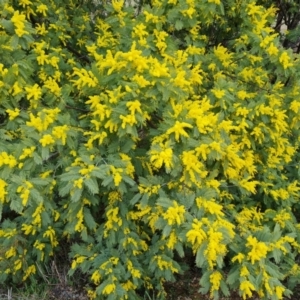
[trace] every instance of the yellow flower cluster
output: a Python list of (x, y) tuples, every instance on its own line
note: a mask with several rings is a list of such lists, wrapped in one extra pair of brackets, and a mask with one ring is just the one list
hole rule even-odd
[(15, 31), (17, 35), (17, 36), (22, 37), (24, 35), (30, 33), (25, 30), (26, 16), (18, 11), (15, 11), (13, 16), (12, 16), (11, 20), (15, 27)]

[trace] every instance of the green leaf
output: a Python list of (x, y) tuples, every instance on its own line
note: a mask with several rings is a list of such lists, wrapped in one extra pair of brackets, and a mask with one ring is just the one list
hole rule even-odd
[(89, 178), (84, 180), (84, 185), (88, 187), (89, 191), (93, 194), (97, 194), (99, 191), (98, 183), (97, 183), (96, 179), (92, 178)]
[(167, 224), (164, 228), (162, 233), (164, 237), (165, 235), (165, 237), (169, 236), (172, 229), (172, 227), (171, 226)]
[(64, 173), (60, 175), (59, 178), (62, 182), (67, 182), (65, 181), (69, 182), (72, 181), (72, 182), (78, 179), (79, 179), (79, 174), (77, 173)]
[(111, 184), (112, 182), (113, 184), (113, 180), (112, 176), (108, 176), (102, 181), (101, 185), (105, 187)]
[(41, 165), (43, 163), (43, 159), (35, 152), (33, 154), (33, 158), (34, 162), (38, 165)]
[(238, 282), (240, 277), (240, 273), (239, 266), (235, 266), (235, 267), (231, 269), (227, 277), (226, 282), (227, 284), (232, 285), (237, 282)]
[(82, 193), (82, 189), (80, 189), (76, 188), (74, 193), (71, 194), (71, 202), (78, 202), (80, 200)]
[(143, 195), (140, 202), (141, 208), (145, 208), (148, 204), (149, 196), (146, 192), (146, 194), (143, 194)]
[(142, 195), (141, 194), (137, 194), (130, 200), (130, 204), (133, 205), (134, 205), (141, 199)]
[(91, 229), (95, 229), (97, 225), (97, 224), (94, 219), (92, 215), (91, 214), (90, 209), (85, 207), (83, 211), (84, 217), (84, 221), (88, 228)]
[(275, 248), (272, 252), (273, 258), (274, 256), (275, 263), (279, 264), (281, 260), (282, 253), (281, 250)]
[(20, 200), (12, 200), (10, 204), (10, 206), (11, 210), (12, 210), (18, 213), (21, 213), (23, 209), (23, 205), (21, 204)]
[(221, 290), (225, 297), (226, 296), (230, 296), (231, 293), (230, 292), (227, 285), (226, 284), (222, 279), (220, 284)]
[(256, 286), (261, 286), (263, 279), (263, 272), (261, 271), (255, 279), (255, 282)]
[(136, 183), (133, 179), (128, 176), (124, 175), (126, 176), (122, 176), (122, 179), (131, 186), (134, 186)]
[(181, 243), (176, 243), (175, 248), (178, 254), (182, 259), (185, 255), (183, 247)]
[(179, 19), (178, 18), (175, 22), (175, 29), (177, 30), (181, 30), (183, 27), (183, 22)]
[(169, 198), (163, 197), (159, 197), (157, 201), (157, 205), (161, 206), (165, 208), (168, 208), (172, 206), (173, 204), (173, 203)]
[(33, 196), (31, 197), (37, 201), (37, 203), (41, 203), (43, 202), (43, 198), (37, 189), (31, 189), (30, 191), (30, 195)]
[(13, 49), (17, 49), (19, 44), (19, 37), (16, 35), (15, 35), (11, 38), (11, 42), (10, 44)]
[(203, 275), (201, 276), (200, 283), (201, 288), (198, 290), (203, 294), (207, 294), (210, 288), (210, 283), (209, 278), (211, 274), (211, 271), (205, 271)]
[(207, 246), (207, 242), (204, 242), (197, 251), (196, 256), (196, 265), (199, 267), (203, 267), (204, 264), (206, 260), (206, 258), (204, 254), (204, 252)]
[(38, 178), (34, 178), (30, 179), (30, 181), (33, 185), (38, 186), (43, 186), (48, 185), (50, 180), (46, 179)]
[(62, 198), (63, 197), (70, 193), (71, 188), (73, 187), (73, 183), (71, 183), (69, 182), (68, 184), (63, 187), (59, 189), (59, 194)]
[(42, 151), (41, 155), (43, 160), (47, 160), (48, 159), (50, 155), (49, 152), (49, 148), (47, 147), (42, 147)]

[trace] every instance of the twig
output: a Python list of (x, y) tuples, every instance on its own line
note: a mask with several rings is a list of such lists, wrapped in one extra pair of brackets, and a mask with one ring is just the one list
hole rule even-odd
[(46, 275), (42, 272), (41, 268), (38, 263), (36, 263), (37, 267), (45, 282), (47, 282), (47, 284), (50, 284), (49, 280), (48, 280)]

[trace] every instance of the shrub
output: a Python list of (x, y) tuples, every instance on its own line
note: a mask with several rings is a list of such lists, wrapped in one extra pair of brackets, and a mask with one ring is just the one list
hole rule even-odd
[(38, 275), (37, 262), (46, 262), (59, 250), (65, 239), (71, 242), (69, 276), (79, 269), (89, 277), (88, 295), (96, 299), (135, 299), (142, 289), (158, 291), (158, 297), (165, 297), (164, 282), (172, 280), (183, 268), (181, 259), (190, 248), (194, 252), (196, 266), (201, 269), (201, 291), (215, 298), (236, 289), (244, 299), (256, 292), (261, 299), (280, 299), (290, 294), (299, 279), (300, 270), (297, 260), (300, 246), (298, 161), (299, 157), (300, 91), (298, 55), (281, 46), (286, 33), (278, 33), (271, 27), (276, 16), (276, 8), (265, 3), (257, 4), (252, 1), (216, 0), (200, 1), (186, 0), (150, 1), (134, 5), (115, 0), (111, 2), (85, 1), (1, 0), (0, 71), (1, 114), (0, 145), (0, 201), (2, 216), (0, 235), (0, 282), (22, 282)]

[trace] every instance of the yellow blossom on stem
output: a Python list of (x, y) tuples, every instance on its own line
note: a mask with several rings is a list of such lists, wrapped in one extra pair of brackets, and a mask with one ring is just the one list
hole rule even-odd
[(32, 157), (34, 152), (36, 148), (37, 147), (33, 146), (29, 148), (24, 148), (21, 155), (20, 155), (19, 159), (22, 160), (28, 157)]
[(50, 240), (50, 244), (51, 242), (52, 247), (56, 247), (58, 244), (58, 242), (56, 238), (56, 234), (54, 230), (51, 226), (48, 226), (48, 229), (44, 232), (43, 236), (44, 238), (48, 237)]
[(44, 147), (49, 146), (54, 144), (55, 142), (53, 138), (50, 134), (45, 134), (47, 135), (43, 135), (43, 137), (39, 140), (40, 144)]
[(200, 221), (196, 219), (194, 219), (192, 225), (192, 229), (189, 230), (186, 235), (187, 239), (187, 241), (191, 243), (194, 253), (195, 253), (202, 244), (205, 239), (207, 238), (207, 234), (202, 227), (203, 225), (204, 224)]
[(62, 143), (62, 145), (64, 145), (66, 144), (67, 132), (69, 129), (67, 125), (62, 125), (64, 126), (57, 126), (53, 128), (52, 133), (53, 137), (57, 138), (55, 139), (60, 139)]
[(254, 285), (250, 282), (246, 280), (244, 282), (243, 280), (241, 284), (240, 285), (240, 291), (241, 289), (243, 299), (247, 299), (245, 298), (250, 297), (252, 296), (252, 291), (255, 291), (255, 289)]
[(2, 179), (0, 179), (0, 203), (2, 203), (3, 204), (6, 200), (7, 190), (6, 192), (6, 187), (8, 184)]
[(182, 205), (179, 206), (177, 202), (175, 201), (173, 201), (173, 206), (169, 207), (165, 213), (163, 214), (163, 218), (167, 221), (169, 225), (173, 225), (175, 224), (179, 225), (184, 222), (185, 218), (185, 207)]
[(214, 271), (210, 276), (211, 290), (210, 288), (211, 294), (215, 291), (218, 291), (220, 287), (220, 285), (222, 278), (222, 274), (218, 271)]
[(95, 270), (92, 275), (91, 278), (91, 279), (95, 285), (99, 285), (101, 278), (101, 276), (99, 270)]
[(28, 34), (28, 33), (25, 29), (26, 16), (23, 14), (21, 13), (20, 15), (19, 11), (15, 11), (13, 17), (12, 16), (11, 20), (15, 27), (15, 31), (18, 36), (21, 37), (26, 34)]
[(9, 120), (14, 120), (18, 115), (19, 117), (20, 111), (20, 109), (16, 108), (14, 110), (8, 109), (5, 111), (7, 112), (9, 116)]
[(106, 285), (102, 292), (103, 295), (108, 295), (114, 292), (116, 288), (116, 285), (113, 283)]
[(40, 6), (39, 4), (36, 10), (36, 12), (37, 12), (41, 13), (45, 18), (47, 16), (46, 12), (48, 11), (48, 7), (44, 4), (40, 4)]
[(158, 169), (161, 168), (164, 163), (167, 169), (171, 169), (173, 165), (173, 150), (166, 145), (162, 145), (164, 146), (160, 149), (162, 150), (156, 150), (154, 149), (150, 151), (150, 162), (152, 163), (154, 167)]
[(267, 253), (269, 249), (269, 247), (263, 242), (258, 242), (258, 241), (255, 237), (251, 236), (250, 235), (247, 239), (247, 241), (246, 246), (250, 248), (251, 248), (251, 250), (248, 254), (248, 259), (251, 260), (252, 265), (253, 263), (254, 265), (255, 261), (259, 261), (263, 258), (266, 258)]
[(287, 52), (286, 51), (282, 53), (279, 58), (279, 61), (282, 65), (284, 69), (286, 69), (290, 67), (291, 66), (293, 66), (293, 62), (292, 64), (291, 59)]
[(76, 180), (74, 180), (73, 186), (76, 188), (82, 189), (83, 183), (83, 178), (82, 177)]
[(167, 134), (169, 135), (173, 133), (175, 134), (175, 139), (178, 143), (180, 136), (189, 137), (189, 135), (185, 130), (185, 128), (193, 128), (193, 126), (192, 125), (185, 122), (182, 122), (176, 121), (174, 126), (168, 129), (166, 133)]
[(119, 186), (119, 184), (120, 184), (122, 180), (122, 176), (121, 174), (123, 173), (123, 169), (121, 168), (115, 168), (114, 166), (110, 166), (110, 170), (112, 173), (113, 178), (115, 186)]
[(25, 89), (27, 93), (27, 99), (30, 100), (32, 99), (33, 101), (30, 102), (32, 107), (33, 108), (37, 108), (38, 103), (36, 102), (41, 99), (42, 92), (41, 88), (37, 85), (39, 84), (34, 84), (34, 85), (29, 87), (25, 87)]

